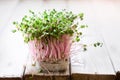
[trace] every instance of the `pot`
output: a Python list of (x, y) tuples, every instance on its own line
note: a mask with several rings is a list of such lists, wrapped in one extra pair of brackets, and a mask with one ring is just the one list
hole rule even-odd
[(65, 59), (67, 60), (62, 60), (55, 62), (49, 63), (51, 62), (40, 62), (40, 66), (42, 71), (45, 72), (49, 72), (47, 71), (52, 72), (62, 72), (66, 71), (69, 65), (69, 60)]

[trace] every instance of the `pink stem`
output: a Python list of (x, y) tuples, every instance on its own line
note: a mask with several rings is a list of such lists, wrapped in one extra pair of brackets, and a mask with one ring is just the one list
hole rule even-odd
[(57, 51), (57, 55), (58, 59), (61, 59), (61, 54), (59, 46), (59, 43), (57, 39), (55, 41), (55, 46)]

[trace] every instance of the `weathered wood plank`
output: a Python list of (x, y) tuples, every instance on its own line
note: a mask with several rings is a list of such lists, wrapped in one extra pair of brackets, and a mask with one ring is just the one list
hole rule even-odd
[(66, 9), (67, 7), (67, 0), (43, 0), (43, 9), (58, 9), (56, 10)]
[[(95, 29), (100, 32), (101, 32), (102, 35), (106, 44), (107, 49), (109, 53), (109, 56), (113, 65), (115, 72), (116, 72), (120, 71), (120, 48), (119, 50), (120, 46), (119, 42), (120, 40), (120, 29), (119, 25), (120, 27), (119, 21), (120, 23), (119, 19), (120, 17), (119, 13), (120, 15), (120, 1), (118, 0), (116, 1), (111, 1), (101, 2), (97, 3), (99, 2), (94, 2), (94, 9), (96, 16), (96, 26), (97, 26), (99, 27)], [(118, 74), (117, 75), (117, 79), (119, 80), (120, 78)]]
[[(102, 80), (106, 80), (106, 79), (110, 80), (109, 76), (110, 78), (111, 76), (111, 80), (113, 80), (115, 76), (115, 73), (114, 68), (111, 61), (109, 56), (109, 52), (107, 50), (105, 46), (106, 46), (105, 42), (104, 45), (102, 48), (93, 48), (95, 47), (88, 48), (88, 51), (84, 53), (79, 51), (78, 53), (80, 53), (78, 57), (77, 56), (79, 63), (80, 64), (76, 63), (77, 64), (73, 63), (74, 66), (72, 66), (72, 72), (73, 72), (72, 76), (76, 76), (73, 74), (79, 74), (77, 75), (81, 74), (85, 75), (87, 74), (90, 75), (94, 75), (90, 77), (87, 77), (91, 80), (97, 80), (101, 79)], [(76, 13), (80, 12), (81, 11), (85, 13), (85, 21), (88, 25), (90, 28), (90, 30), (86, 31), (86, 35), (89, 35), (87, 39), (85, 38), (84, 40), (88, 43), (93, 43), (95, 41), (100, 41), (104, 42), (101, 35), (99, 32), (100, 32), (100, 28), (102, 28), (98, 25), (97, 25), (100, 21), (101, 20), (102, 20), (102, 15), (101, 17), (97, 16), (96, 18), (96, 10), (99, 11), (99, 9), (98, 8), (103, 5), (99, 5), (99, 2), (101, 2), (100, 0), (98, 3), (94, 4), (95, 1), (91, 2), (83, 1), (73, 2), (75, 1), (70, 0), (69, 3), (70, 10), (76, 11)], [(72, 77), (76, 80), (77, 78)], [(88, 79), (84, 77), (83, 79), (87, 79), (86, 80)], [(103, 8), (105, 7), (101, 8), (101, 11)], [(99, 17), (100, 19), (96, 19)], [(95, 29), (93, 28), (97, 28), (97, 30)], [(104, 77), (101, 76), (105, 75), (104, 76)], [(82, 76), (81, 77), (82, 79)]]
[[(12, 23), (15, 18), (19, 18), (19, 15), (15, 15), (17, 14), (17, 12), (15, 8), (12, 12), (13, 13), (12, 16), (8, 17), (10, 16), (6, 16), (10, 19), (9, 20), (4, 28), (4, 31), (3, 29), (0, 35), (0, 80), (2, 79), (3, 80), (9, 80), (7, 79), (13, 80), (11, 79), (16, 80), (21, 80), (23, 75), (25, 62), (26, 62), (26, 58), (28, 53), (27, 45), (24, 44), (21, 34), (18, 33), (14, 34), (12, 32), (13, 27)], [(11, 1), (11, 2), (9, 0), (8, 2), (4, 2), (7, 3), (9, 5), (9, 4), (9, 1), (10, 3), (14, 0)], [(10, 8), (11, 8), (11, 5), (12, 5), (15, 6), (12, 4), (11, 4), (10, 4)], [(9, 6), (6, 7), (8, 7), (8, 11), (9, 11)], [(18, 0), (14, 1), (16, 2)], [(17, 9), (19, 8), (17, 7), (16, 7)], [(9, 14), (11, 13), (6, 13)], [(5, 5), (5, 4), (2, 4), (4, 5)]]
[(10, 18), (14, 11), (14, 10), (16, 7), (18, 3), (18, 0), (10, 0), (12, 1), (6, 0), (8, 1), (4, 0), (0, 0), (0, 33), (6, 28), (6, 24), (7, 25)]
[[(74, 11), (77, 12), (79, 11), (79, 7), (83, 13), (84, 11), (85, 13), (88, 17), (86, 18), (88, 18), (86, 22), (88, 22), (90, 26), (99, 26), (96, 28), (100, 27), (97, 31), (100, 32), (100, 30), (101, 26), (103, 26), (102, 30), (102, 34), (105, 40), (105, 42), (109, 51), (104, 51), (106, 48), (102, 51), (104, 53), (100, 54), (101, 50), (101, 49), (98, 50), (99, 54), (97, 53), (93, 54), (94, 53), (94, 49), (92, 47), (93, 51), (90, 50), (90, 54), (89, 52), (85, 53), (81, 52), (80, 54), (80, 58), (78, 55), (78, 61), (81, 64), (75, 63), (71, 66), (75, 67), (72, 69), (76, 68), (77, 69), (72, 72), (75, 72), (72, 76), (73, 79), (77, 80), (76, 76), (79, 76), (81, 80), (83, 79), (101, 80), (108, 80), (106, 79), (113, 80), (114, 78), (114, 69), (110, 69), (113, 67), (109, 64), (111, 64), (111, 62), (108, 57), (103, 56), (103, 54), (107, 55), (106, 53), (110, 54), (110, 56), (114, 66), (116, 72), (120, 70), (120, 66), (119, 49), (120, 45), (118, 44), (120, 38), (118, 37), (119, 35), (119, 20), (120, 16), (118, 14), (120, 13), (119, 10), (119, 5), (117, 5), (112, 3), (105, 5), (107, 4), (95, 3), (90, 3), (86, 2), (80, 3), (82, 2), (78, 0), (78, 2), (72, 1), (68, 2), (70, 7), (69, 9)], [(7, 79), (6, 77), (2, 80), (8, 79), (8, 76), (12, 76), (16, 76), (15, 79), (20, 79), (21, 76), (19, 76), (23, 73), (24, 69), (23, 64), (26, 56), (23, 54), (27, 52), (23, 52), (24, 48), (25, 50), (23, 42), (20, 40), (23, 38), (13, 38), (16, 36), (22, 36), (18, 34), (12, 34), (10, 33), (12, 25), (11, 23), (15, 20), (17, 20), (19, 21), (24, 14), (30, 9), (37, 11), (37, 12), (46, 9), (50, 8), (55, 8), (59, 9), (62, 8), (66, 8), (67, 5), (62, 2), (62, 0), (58, 1), (58, 2), (55, 0), (50, 1), (46, 0), (46, 2), (32, 1), (30, 0), (24, 1), (20, 0), (22, 1), (14, 12), (14, 13), (11, 20), (10, 19), (9, 26), (7, 26), (11, 28), (5, 30), (2, 34), (2, 37), (0, 37), (0, 69), (0, 75), (3, 77), (3, 76), (7, 76)], [(7, 20), (7, 18), (4, 18), (4, 21), (2, 22), (2, 26)], [(39, 75), (36, 75), (32, 77), (35, 77), (37, 80)], [(9, 12), (11, 11), (8, 11), (8, 13), (6, 12), (8, 15), (8, 16), (5, 17), (9, 17)], [(118, 74), (117, 79), (118, 80), (120, 79), (120, 78)], [(56, 79), (58, 77), (53, 77), (54, 80), (54, 78)], [(94, 32), (92, 32), (92, 35), (94, 35)], [(5, 56), (9, 54), (12, 54), (8, 56)], [(105, 62), (103, 63), (102, 63), (104, 60), (105, 58)], [(49, 75), (47, 78), (50, 79)], [(113, 28), (113, 26), (115, 26), (114, 30)], [(20, 67), (18, 69), (18, 66), (22, 66)], [(23, 58), (24, 56), (24, 60), (22, 60)], [(105, 75), (103, 74), (107, 74), (107, 76)], [(19, 55), (15, 54), (18, 53)], [(0, 80), (2, 79), (3, 78), (0, 78)], [(59, 3), (59, 4), (56, 3), (60, 2)], [(22, 65), (19, 64), (22, 63)], [(54, 3), (55, 5), (52, 4)], [(113, 31), (115, 32), (114, 34)], [(21, 46), (23, 47), (18, 47)], [(15, 51), (13, 50), (16, 49)], [(101, 57), (96, 57), (99, 56)], [(8, 58), (7, 60), (5, 59)], [(18, 61), (21, 60), (23, 61)], [(103, 71), (105, 70), (106, 72)], [(61, 5), (62, 3), (62, 7)], [(103, 17), (104, 15), (104, 19)], [(112, 35), (111, 34), (112, 31)], [(9, 65), (9, 69), (8, 67)]]
[(7, 28), (2, 32), (2, 34), (0, 38), (0, 49), (1, 47), (0, 52), (0, 56), (1, 54), (0, 59), (0, 78), (2, 78), (9, 79), (7, 78), (13, 79), (17, 79), (19, 78), (20, 80), (23, 75), (24, 69), (24, 65), (26, 61), (26, 56), (28, 55), (25, 55), (29, 52), (27, 52), (27, 48), (25, 46), (24, 42), (22, 41), (22, 37), (19, 37), (22, 35), (18, 34), (14, 34), (10, 31), (12, 30)]
[[(103, 44), (103, 46), (99, 48), (100, 47), (96, 48), (92, 47), (88, 47), (88, 51), (84, 52), (80, 52), (80, 49), (81, 49), (79, 44), (76, 44), (76, 47), (79, 48), (79, 50), (77, 50), (78, 52), (76, 57), (76, 54), (74, 58), (74, 56), (70, 56), (73, 57), (71, 61), (72, 61), (71, 66), (72, 64), (71, 69), (72, 79), (75, 80), (83, 79), (84, 80), (89, 80), (87, 79), (92, 80), (114, 80), (115, 78), (115, 73), (112, 65), (108, 55), (107, 56), (107, 52), (104, 50), (106, 50), (104, 46)], [(86, 43), (89, 44), (92, 42), (100, 40), (99, 41), (101, 40), (97, 39), (96, 39), (93, 37), (88, 37), (83, 40), (88, 42)], [(71, 52), (74, 53), (74, 52), (75, 51)]]

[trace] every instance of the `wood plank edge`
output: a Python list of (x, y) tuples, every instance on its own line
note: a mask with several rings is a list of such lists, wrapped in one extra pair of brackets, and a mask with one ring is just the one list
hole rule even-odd
[(0, 77), (0, 80), (23, 80), (22, 77)]
[(74, 73), (71, 75), (71, 79), (74, 80), (115, 80), (116, 75), (112, 74), (82, 74), (78, 73)]
[(120, 71), (116, 72), (116, 75), (115, 80), (120, 80)]

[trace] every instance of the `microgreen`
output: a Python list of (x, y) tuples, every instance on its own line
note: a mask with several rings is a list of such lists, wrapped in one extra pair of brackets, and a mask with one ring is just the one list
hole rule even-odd
[[(50, 36), (57, 39), (61, 37), (63, 34), (67, 34), (71, 36), (75, 33), (77, 33), (75, 40), (78, 42), (79, 40), (80, 42), (80, 40), (79, 36), (83, 34), (82, 33), (77, 31), (77, 27), (84, 28), (87, 26), (85, 25), (78, 26), (77, 24), (74, 24), (74, 26), (72, 26), (73, 22), (76, 18), (80, 18), (80, 20), (83, 20), (83, 13), (78, 14), (78, 15), (73, 13), (73, 12), (65, 10), (59, 11), (58, 11), (54, 9), (52, 10), (46, 10), (42, 13), (40, 13), (40, 12), (36, 14), (36, 13), (31, 10), (29, 10), (30, 16), (26, 15), (23, 17), (21, 22), (20, 23), (16, 22), (14, 22), (12, 23), (16, 26), (17, 30), (22, 32), (24, 37), (24, 40), (26, 43), (32, 40), (37, 39), (45, 38), (49, 38), (49, 36)], [(16, 30), (13, 30), (13, 32), (16, 32)]]
[(97, 42), (93, 44), (95, 46), (93, 47), (98, 47), (98, 46), (102, 47), (103, 43)]
[(12, 30), (13, 33), (17, 32), (15, 31), (17, 30)]
[[(87, 25), (79, 24), (78, 23), (80, 19), (82, 22), (84, 14), (82, 13), (78, 14), (74, 14), (73, 12), (65, 10), (58, 11), (54, 9), (52, 10), (46, 10), (42, 12), (37, 13), (33, 12), (35, 11), (29, 10), (30, 15), (26, 15), (22, 18), (21, 22), (18, 22), (16, 21), (12, 23), (16, 26), (16, 30), (11, 31), (14, 32), (18, 31), (22, 32), (24, 38), (24, 42), (28, 43), (33, 47), (30, 47), (33, 53), (35, 58), (40, 61), (50, 61), (55, 62), (61, 60), (59, 59), (64, 59), (68, 58), (71, 44), (71, 42), (76, 42), (82, 41), (81, 40), (83, 33), (79, 30), (78, 29), (86, 28), (88, 27)], [(94, 47), (101, 46), (102, 46), (102, 44), (98, 42), (93, 44)], [(83, 45), (83, 51), (87, 51), (87, 45)], [(77, 19), (79, 19), (78, 22), (75, 23), (76, 18)], [(72, 41), (71, 41), (71, 37), (72, 37)], [(39, 55), (41, 56), (37, 56), (38, 55)], [(39, 59), (37, 58), (39, 57)]]

